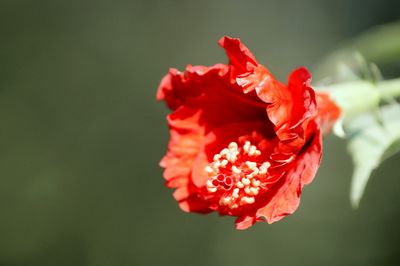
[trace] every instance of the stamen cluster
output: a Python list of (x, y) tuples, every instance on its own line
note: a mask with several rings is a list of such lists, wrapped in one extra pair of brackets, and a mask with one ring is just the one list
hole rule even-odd
[[(263, 188), (262, 184), (266, 177), (268, 169), (271, 164), (267, 161), (262, 161), (262, 152), (257, 146), (260, 137), (254, 132), (251, 136), (247, 135), (240, 138), (238, 142), (231, 142), (227, 148), (222, 149), (219, 153), (215, 154), (211, 163), (204, 168), (209, 177), (206, 184), (208, 192), (215, 193), (219, 198), (219, 205), (226, 206), (231, 209), (235, 209), (242, 206), (254, 203), (257, 196)], [(253, 143), (255, 139), (257, 143)]]

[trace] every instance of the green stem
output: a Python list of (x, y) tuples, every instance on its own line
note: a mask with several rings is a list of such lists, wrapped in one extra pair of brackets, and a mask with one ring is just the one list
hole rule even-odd
[(380, 97), (380, 99), (384, 99), (400, 97), (400, 78), (396, 78), (398, 79), (394, 79), (382, 81), (377, 84), (378, 89)]
[(381, 100), (388, 100), (392, 98), (400, 97), (400, 78), (396, 79), (381, 81), (375, 84), (364, 80), (351, 81), (333, 84), (315, 88), (318, 90), (328, 92), (342, 110), (345, 119), (357, 116), (363, 113), (372, 111), (377, 109)]

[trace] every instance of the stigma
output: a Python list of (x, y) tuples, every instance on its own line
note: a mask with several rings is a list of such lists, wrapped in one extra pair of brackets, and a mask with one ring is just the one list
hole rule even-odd
[(251, 133), (253, 134), (240, 137), (237, 142), (232, 142), (218, 153), (213, 156), (213, 161), (205, 167), (205, 171), (209, 178), (206, 180), (206, 187), (209, 192), (215, 195), (220, 206), (224, 206), (230, 209), (235, 209), (241, 206), (249, 205), (253, 204), (263, 188), (262, 184), (266, 177), (270, 165), (269, 161), (263, 160), (262, 152), (259, 147), (263, 137), (255, 132)]

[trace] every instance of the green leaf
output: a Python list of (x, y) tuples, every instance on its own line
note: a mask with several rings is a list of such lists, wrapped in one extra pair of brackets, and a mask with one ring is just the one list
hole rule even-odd
[(355, 165), (352, 180), (350, 197), (353, 207), (358, 207), (360, 201), (368, 181), (373, 170), (377, 168), (382, 162), (390, 156), (400, 151), (400, 106), (396, 103), (390, 105), (384, 106), (375, 113), (368, 113), (353, 120), (349, 124), (347, 129), (351, 135), (348, 144), (348, 149)]

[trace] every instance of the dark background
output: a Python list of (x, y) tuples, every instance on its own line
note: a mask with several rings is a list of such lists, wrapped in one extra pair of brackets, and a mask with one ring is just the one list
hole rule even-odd
[(275, 224), (258, 224), (247, 231), (235, 231), (232, 217), (203, 216), (180, 211), (169, 190), (165, 188), (158, 162), (165, 151), (168, 138), (165, 116), (168, 112), (164, 105), (155, 101), (156, 89), (160, 80), (170, 67), (184, 68), (187, 63), (208, 65), (228, 61), (216, 42), (224, 34), (240, 37), (262, 63), (284, 81), (293, 68), (304, 65), (313, 71), (323, 57), (351, 38), (373, 26), (400, 19), (400, 5), (398, 0), (254, 1), (167, 1), (90, 1), (0, 0), (0, 266), (55, 265), (288, 265), (400, 265), (400, 203), (399, 156), (391, 158), (373, 175), (359, 209), (355, 211), (350, 208), (349, 194), (352, 166), (343, 141), (333, 137), (326, 138), (322, 165), (314, 182), (304, 189), (301, 204), (296, 213)]

